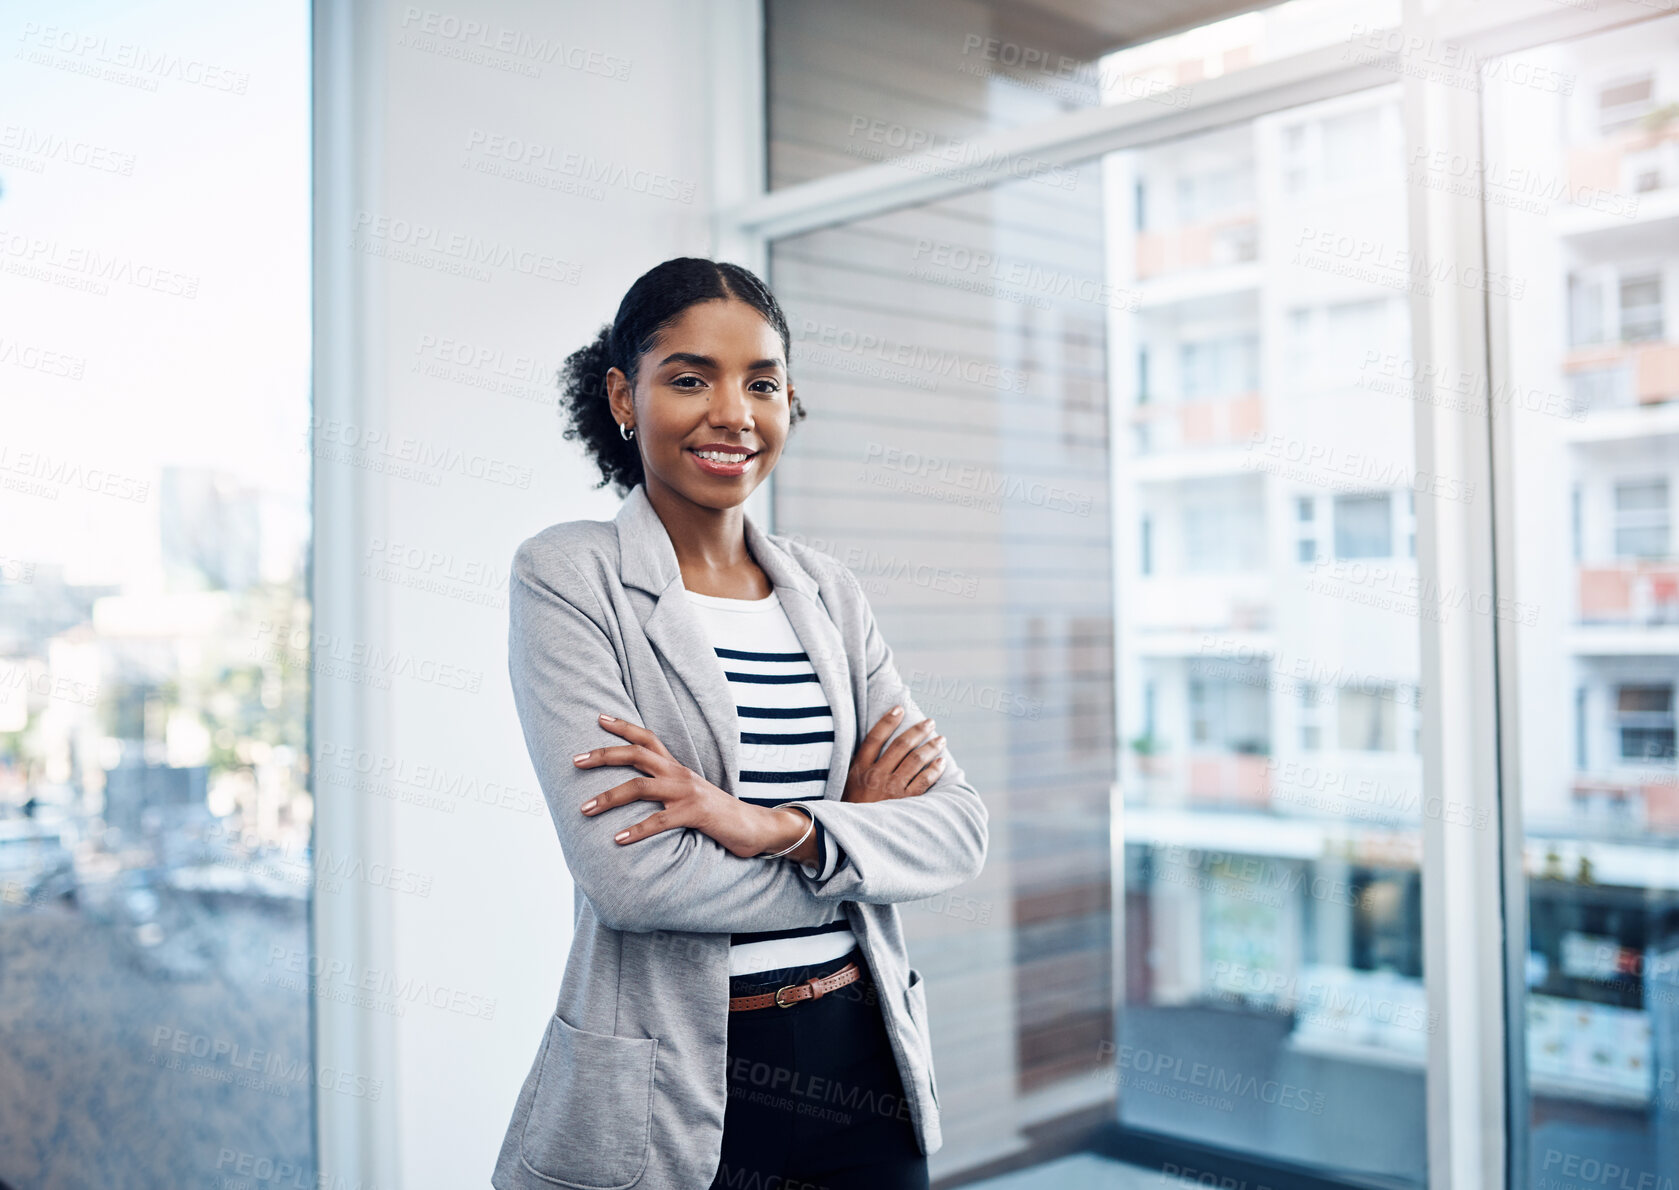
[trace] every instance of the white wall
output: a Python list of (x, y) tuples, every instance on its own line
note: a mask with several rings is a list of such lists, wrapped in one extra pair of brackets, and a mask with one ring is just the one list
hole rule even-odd
[[(318, 850), (324, 866), (347, 856), (411, 871), (403, 892), (351, 878), (319, 891), (317, 953), (342, 966), (318, 981), (324, 992), (374, 986), (374, 1007), (321, 998), (319, 1063), (386, 1079), (378, 1102), (321, 1090), (322, 1171), (349, 1184), (415, 1188), (486, 1185), (513, 1103), (553, 1006), (571, 936), (572, 888), (527, 755), (507, 684), (505, 578), (517, 542), (554, 521), (611, 517), (619, 504), (575, 443), (563, 442), (552, 377), (563, 356), (593, 336), (637, 275), (670, 255), (709, 255), (717, 132), (740, 135), (731, 113), (715, 112), (707, 21), (742, 18), (740, 6), (642, 0), (611, 5), (495, 0), (450, 6), (321, 0), (317, 5), (317, 413), (387, 435), (376, 450), (330, 419), (316, 435), (316, 632), (342, 650), (382, 648), (413, 670), (372, 689), (353, 660), (336, 669), (317, 646)], [(452, 272), (459, 244), (474, 241), (511, 256), (484, 279)], [(415, 451), (462, 453), (458, 465), (417, 467), (420, 479), (393, 475), (380, 464)], [(509, 808), (446, 792), (458, 779), (513, 799)], [(485, 151), (535, 145), (528, 166)], [(356, 767), (381, 766), (398, 779), (354, 782)], [(438, 354), (445, 341), (463, 345), (464, 365)], [(731, 47), (755, 71), (757, 46)], [(574, 154), (602, 178), (578, 177)], [(520, 168), (548, 184), (505, 176)]]

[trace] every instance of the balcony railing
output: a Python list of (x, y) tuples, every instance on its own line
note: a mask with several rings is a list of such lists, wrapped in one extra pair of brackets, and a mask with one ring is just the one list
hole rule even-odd
[(1263, 568), (1263, 548), (1259, 542), (1232, 542), (1228, 555), (1215, 560), (1228, 565), (1140, 576), (1132, 592), (1131, 623), (1140, 641), (1168, 633), (1197, 639), (1185, 648), (1199, 648), (1199, 633), (1259, 633), (1269, 631), (1274, 623), (1270, 576)]
[(1659, 561), (1631, 561), (1597, 566), (1581, 566), (1578, 571), (1579, 623), (1586, 625), (1609, 625), (1627, 627), (1679, 624), (1679, 562)]
[(1133, 406), (1132, 417), (1137, 455), (1245, 444), (1264, 427), (1263, 399), (1258, 392), (1249, 392), (1222, 398), (1190, 400), (1167, 404), (1149, 404)]
[(1567, 164), (1570, 193), (1597, 195), (1600, 191), (1630, 196), (1640, 192), (1639, 176), (1655, 170), (1656, 185), (1643, 184), (1643, 191), (1665, 189), (1679, 184), (1679, 152), (1675, 152), (1675, 142), (1679, 142), (1679, 120), (1669, 120), (1657, 126), (1638, 125), (1610, 135), (1597, 142), (1574, 147), (1569, 150)]
[(1565, 357), (1563, 369), (1569, 380), (1571, 414), (1578, 410), (1592, 411), (1658, 405), (1679, 399), (1679, 343), (1660, 341), (1647, 343), (1613, 344), (1576, 348)]
[(1576, 815), (1586, 811), (1589, 806), (1598, 806), (1598, 817), (1623, 821), (1634, 829), (1670, 831), (1679, 827), (1679, 771), (1671, 780), (1657, 774), (1654, 780), (1628, 781), (1582, 774), (1576, 774), (1571, 791)]
[(1142, 232), (1136, 236), (1136, 275), (1139, 280), (1147, 280), (1177, 272), (1250, 262), (1257, 259), (1257, 221), (1253, 212), (1244, 213), (1156, 232)]
[(1184, 804), (1252, 809), (1270, 807), (1272, 767), (1268, 755), (1214, 751), (1184, 754), (1142, 755), (1137, 757), (1136, 766), (1147, 804), (1158, 806)]

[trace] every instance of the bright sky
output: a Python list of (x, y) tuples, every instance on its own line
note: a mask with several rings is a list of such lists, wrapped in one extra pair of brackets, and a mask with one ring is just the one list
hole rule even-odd
[[(272, 526), (279, 539), (305, 527), (309, 458), (299, 449), (307, 423), (309, 306), (308, 5), (302, 0), (228, 4), (219, 0), (15, 0), (0, 10), (0, 334), (0, 558), (69, 565), (72, 580), (149, 584), (156, 571), (159, 469), (168, 463), (225, 469), (271, 493), (270, 508), (291, 511), (291, 527)], [(46, 482), (56, 500), (15, 490), (35, 470), (30, 451), (60, 464), (93, 468), (152, 485), (144, 503), (96, 494), (72, 484)], [(94, 252), (120, 270), (103, 297), (17, 272), (44, 265), (57, 277), (87, 277), (77, 259)], [(166, 288), (198, 282), (192, 300), (146, 288), (125, 278), (155, 279)], [(98, 69), (149, 82), (139, 86), (83, 73)], [(91, 160), (106, 165), (132, 163), (130, 175), (77, 162)], [(50, 373), (81, 368), (80, 380)]]

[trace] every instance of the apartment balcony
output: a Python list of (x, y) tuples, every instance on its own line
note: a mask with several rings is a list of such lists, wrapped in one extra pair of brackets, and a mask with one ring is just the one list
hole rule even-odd
[(1587, 415), (1606, 411), (1652, 407), (1679, 400), (1679, 343), (1655, 341), (1651, 342), (1603, 344), (1574, 349), (1565, 356), (1562, 367), (1567, 378), (1572, 412), (1583, 409)]
[(1576, 773), (1571, 789), (1575, 817), (1607, 826), (1618, 825), (1628, 832), (1671, 831), (1679, 827), (1679, 771), (1672, 775), (1648, 774), (1652, 779), (1630, 780)]
[(1247, 445), (1264, 426), (1264, 400), (1257, 391), (1209, 399), (1185, 400), (1169, 404), (1143, 404), (1132, 407), (1131, 414), (1135, 455), (1142, 456)]
[(1679, 624), (1679, 561), (1629, 561), (1578, 568), (1578, 620), (1580, 624), (1622, 627), (1670, 626)]
[(1641, 124), (1594, 142), (1569, 149), (1566, 166), (1571, 193), (1578, 193), (1584, 188), (1629, 195), (1671, 188), (1679, 184), (1679, 120), (1670, 120), (1652, 127)]
[(1200, 751), (1184, 754), (1142, 754), (1135, 757), (1135, 766), (1142, 803), (1157, 807), (1182, 806), (1264, 810), (1270, 808), (1272, 767), (1266, 754), (1225, 751)]
[(1255, 214), (1250, 211), (1161, 231), (1139, 233), (1136, 238), (1136, 276), (1139, 281), (1147, 281), (1173, 274), (1208, 268), (1231, 266), (1256, 261), (1258, 253), (1258, 222)]
[(1261, 569), (1239, 569), (1219, 572), (1162, 574), (1138, 578), (1130, 592), (1131, 628), (1138, 640), (1176, 634), (1191, 642), (1188, 650), (1194, 654), (1203, 648), (1199, 633), (1239, 634), (1262, 633), (1271, 630), (1273, 619), (1271, 576)]

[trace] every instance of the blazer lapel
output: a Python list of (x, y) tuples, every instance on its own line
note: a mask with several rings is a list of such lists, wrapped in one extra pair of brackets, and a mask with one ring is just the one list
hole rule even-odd
[[(615, 518), (620, 538), (620, 576), (622, 583), (651, 593), (656, 601), (642, 625), (645, 634), (704, 711), (705, 729), (723, 765), (723, 789), (738, 795), (739, 769), (739, 725), (732, 692), (702, 624), (686, 597), (678, 562), (668, 533), (646, 495), (644, 483), (632, 489)], [(841, 635), (820, 600), (818, 584), (791, 555), (773, 542), (747, 514), (744, 519), (747, 548), (771, 581), (794, 630), (808, 654), (833, 715), (835, 762), (830, 771), (824, 797), (842, 798), (850, 756), (855, 747), (856, 715), (850, 670)]]
[(841, 634), (820, 598), (819, 584), (790, 553), (769, 539), (747, 514), (745, 518), (745, 537), (754, 558), (769, 576), (780, 598), (780, 603), (808, 655), (832, 713), (834, 728), (833, 760), (824, 794), (825, 799), (841, 799), (856, 737), (856, 714), (850, 667)]
[[(625, 587), (638, 587), (656, 598), (641, 627), (663, 660), (668, 672), (673, 672), (701, 708), (713, 755), (721, 759), (722, 777), (716, 782), (730, 793), (738, 792), (738, 721), (730, 688), (702, 625), (686, 599), (677, 559), (666, 529), (645, 494), (644, 485), (638, 484), (630, 493), (615, 518), (620, 540), (620, 578)], [(691, 734), (689, 742), (691, 753), (702, 758), (705, 754)]]

